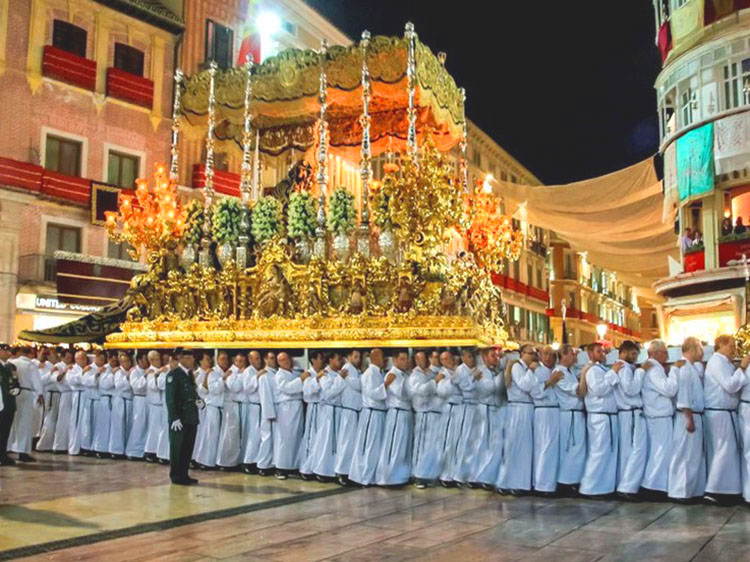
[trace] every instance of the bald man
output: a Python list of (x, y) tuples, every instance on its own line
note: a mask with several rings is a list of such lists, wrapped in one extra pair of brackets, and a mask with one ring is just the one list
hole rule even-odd
[(84, 387), (82, 381), (83, 376), (89, 367), (89, 360), (85, 351), (80, 350), (75, 353), (74, 362), (74, 366), (66, 372), (66, 383), (70, 387), (72, 395), (71, 406), (71, 411), (68, 432), (68, 454), (73, 455), (79, 455), (81, 451), (82, 432), (83, 432), (82, 414), (84, 405)]
[(319, 412), (321, 396), (321, 389), (318, 379), (318, 375), (325, 368), (326, 356), (322, 350), (312, 350), (309, 356), (310, 365), (307, 370), (309, 376), (305, 378), (303, 385), (303, 400), (306, 404), (305, 413), (305, 422), (303, 438), (300, 447), (300, 477), (304, 480), (314, 479), (313, 462), (314, 456), (314, 446), (319, 424)]
[(564, 377), (560, 371), (553, 372), (556, 361), (556, 353), (550, 345), (543, 347), (540, 355), (541, 363), (534, 363), (530, 368), (536, 381), (536, 385), (531, 393), (534, 405), (534, 422), (533, 441), (534, 445), (533, 462), (533, 488), (539, 495), (550, 495), (555, 493), (557, 486), (557, 479), (559, 459), (559, 406), (554, 386)]
[(362, 410), (359, 419), (349, 475), (350, 480), (364, 486), (374, 484), (376, 480), (376, 471), (381, 450), (387, 409), (386, 404), (387, 394), (383, 369), (385, 365), (385, 357), (381, 349), (373, 349), (370, 354), (370, 364), (361, 377)]
[(260, 438), (257, 460), (257, 471), (262, 476), (269, 476), (275, 473), (274, 466), (274, 445), (275, 439), (273, 433), (276, 417), (276, 403), (275, 375), (278, 368), (277, 358), (275, 352), (269, 351), (264, 355), (265, 366), (258, 374), (259, 395), (261, 407)]
[(155, 350), (150, 350), (147, 356), (149, 366), (146, 371), (147, 387), (148, 417), (148, 427), (147, 436), (144, 449), (146, 460), (150, 462), (156, 462), (156, 455), (161, 434), (166, 430), (163, 423), (164, 417), (162, 395), (159, 389), (158, 382), (158, 378), (159, 374), (166, 371), (167, 367), (162, 366), (162, 361), (161, 354)]
[(276, 469), (276, 478), (285, 480), (289, 474), (299, 469), (300, 455), (300, 445), (304, 430), (302, 393), (304, 381), (310, 376), (308, 371), (299, 376), (292, 372), (292, 359), (287, 352), (278, 353), (277, 359), (279, 368), (275, 374), (275, 401), (276, 417), (274, 421), (273, 435), (274, 465)]
[(474, 458), (476, 462), (472, 468), (470, 479), (472, 483), (489, 490), (494, 488), (502, 458), (505, 418), (505, 403), (507, 399), (503, 374), (499, 369), (499, 359), (497, 350), (491, 348), (482, 350), (482, 363), (478, 368), (482, 374), (482, 378), (477, 381), (479, 408)]
[(253, 350), (248, 355), (249, 364), (242, 374), (242, 384), (246, 401), (241, 413), (241, 421), (243, 429), (242, 436), (242, 457), (243, 471), (248, 474), (257, 474), (257, 460), (260, 444), (261, 407), (260, 402), (258, 374), (264, 365), (263, 360), (259, 351)]

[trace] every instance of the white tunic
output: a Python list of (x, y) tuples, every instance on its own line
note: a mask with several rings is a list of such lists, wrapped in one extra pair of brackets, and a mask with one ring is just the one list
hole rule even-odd
[(319, 427), (315, 441), (315, 458), (313, 468), (315, 474), (326, 477), (334, 477), (338, 442), (338, 432), (340, 428), (340, 417), (339, 413), (341, 401), (341, 394), (344, 389), (344, 380), (327, 366), (324, 376), (319, 381), (321, 389), (321, 402), (319, 414)]
[(704, 417), (707, 463), (707, 472), (706, 493), (738, 494), (742, 491), (741, 481), (739, 433), (737, 411), (739, 400), (739, 393), (745, 382), (745, 375), (741, 369), (735, 367), (729, 359), (717, 351), (711, 356), (706, 365), (704, 377)]
[(427, 481), (432, 481), (438, 478), (443, 465), (443, 439), (448, 418), (443, 415), (444, 401), (438, 393), (438, 385), (435, 381), (436, 374), (431, 370), (423, 371), (420, 367), (416, 367), (407, 378), (408, 391), (412, 398), (412, 404), (415, 414), (414, 441), (412, 459), (412, 474), (414, 478)]
[(44, 422), (48, 409), (47, 393), (48, 387), (45, 381), (49, 381), (48, 375), (53, 366), (50, 361), (46, 361), (42, 364), (38, 359), (35, 358), (30, 361), (37, 367), (42, 388), (43, 403), (40, 406), (35, 400), (33, 411), (33, 418), (34, 438), (40, 438)]
[(552, 370), (544, 364), (540, 364), (533, 372), (536, 384), (531, 393), (534, 404), (533, 453), (533, 478), (532, 486), (536, 491), (545, 492), (555, 492), (557, 485), (557, 477), (559, 458), (559, 407), (554, 387), (545, 388), (545, 384), (552, 374)]
[(587, 394), (584, 400), (588, 414), (587, 419), (588, 442), (587, 459), (579, 490), (581, 494), (588, 495), (610, 494), (615, 491), (617, 472), (619, 435), (617, 413), (617, 406), (613, 391), (619, 380), (612, 372), (608, 372), (599, 363), (592, 363), (586, 375)]
[(586, 420), (583, 401), (577, 394), (579, 381), (575, 374), (568, 368), (559, 364), (554, 370), (563, 373), (563, 377), (554, 387), (559, 406), (560, 426), (559, 449), (559, 461), (558, 484), (573, 485), (580, 483), (584, 470), (586, 458)]
[(213, 367), (207, 375), (207, 383), (198, 386), (198, 393), (205, 403), (205, 414), (203, 423), (199, 424), (198, 431), (200, 435), (194, 454), (194, 460), (201, 465), (208, 467), (215, 467), (217, 458), (225, 398), (224, 397), (226, 388), (220, 367)]
[[(669, 465), (668, 492), (669, 497), (684, 499), (703, 496), (706, 482), (706, 469), (704, 449), (703, 413), (704, 407), (702, 371), (685, 359), (686, 363), (679, 369), (672, 365), (669, 377), (678, 380), (678, 387), (673, 432), (673, 454)], [(691, 410), (695, 430), (691, 433), (687, 432), (685, 412), (686, 408)]]
[(384, 383), (384, 376), (382, 370), (372, 363), (361, 376), (361, 387), (362, 409), (359, 417), (353, 454), (349, 475), (351, 480), (362, 485), (370, 485), (376, 482), (376, 472), (381, 451), (386, 417), (386, 403), (387, 393)]
[(317, 434), (318, 424), (319, 408), (321, 389), (317, 379), (317, 373), (311, 365), (308, 369), (310, 375), (303, 383), (303, 399), (306, 406), (305, 411), (305, 424), (303, 438), (300, 447), (300, 473), (307, 475), (313, 474), (312, 462), (314, 458), (314, 442)]
[(170, 368), (166, 368), (160, 372), (157, 378), (157, 385), (159, 392), (162, 405), (160, 412), (161, 418), (159, 422), (160, 432), (158, 440), (156, 453), (158, 458), (164, 460), (170, 460), (169, 426), (168, 411), (165, 398), (166, 390), (166, 380)]
[(126, 456), (137, 459), (144, 457), (146, 439), (148, 431), (148, 420), (147, 385), (146, 371), (137, 365), (132, 371), (130, 377), (130, 382), (133, 395), (133, 411), (131, 425), (126, 444)]
[(476, 381), (474, 377), (474, 368), (470, 368), (465, 364), (461, 364), (456, 370), (454, 377), (454, 385), (456, 389), (462, 396), (461, 417), (458, 428), (458, 436), (452, 459), (453, 461), (452, 480), (459, 483), (469, 482), (471, 474), (479, 459), (473, 455), (476, 453), (475, 438), (476, 434), (477, 417), (481, 409), (478, 404), (478, 394)]
[(90, 364), (81, 379), (84, 389), (83, 397), (84, 402), (79, 423), (81, 427), (81, 436), (80, 447), (82, 450), (89, 451), (93, 450), (94, 442), (94, 430), (95, 418), (98, 402), (100, 397), (98, 387), (100, 377), (104, 370), (104, 367), (99, 367), (95, 364)]
[(85, 395), (84, 387), (82, 381), (84, 374), (83, 369), (76, 363), (71, 369), (66, 372), (65, 381), (71, 392), (71, 406), (68, 431), (68, 436), (69, 440), (67, 446), (69, 455), (76, 455), (80, 454), (83, 429), (84, 425), (83, 418)]
[(274, 421), (277, 416), (275, 404), (275, 397), (276, 393), (275, 384), (275, 369), (267, 367), (265, 374), (258, 376), (259, 392), (261, 411), (260, 441), (257, 460), (256, 462), (259, 469), (266, 470), (273, 467), (274, 455)]
[(618, 463), (618, 486), (617, 491), (621, 493), (635, 494), (639, 491), (642, 481), (646, 465), (648, 453), (648, 436), (646, 420), (643, 415), (643, 405), (641, 395), (644, 373), (643, 369), (634, 369), (632, 365), (623, 361), (623, 365), (616, 375), (619, 381), (614, 390), (614, 394), (618, 409), (619, 442)]
[(534, 411), (531, 394), (537, 387), (536, 379), (524, 361), (520, 360), (511, 368), (512, 384), (507, 390), (508, 400), (508, 410), (506, 416), (506, 427), (503, 456), (496, 484), (497, 489), (530, 491), (532, 483), (533, 427)]
[(110, 430), (112, 413), (113, 392), (115, 384), (114, 380), (115, 372), (108, 364), (104, 372), (99, 378), (99, 398), (94, 409), (94, 433), (92, 449), (99, 453), (109, 453)]
[(56, 380), (62, 374), (62, 379), (56, 382), (60, 393), (60, 397), (57, 420), (53, 442), (52, 450), (60, 452), (67, 451), (69, 446), (69, 436), (70, 420), (73, 402), (73, 393), (67, 382), (67, 372), (72, 368), (72, 364), (58, 363), (59, 368), (55, 375)]
[(396, 378), (386, 389), (386, 404), (387, 410), (383, 441), (375, 477), (377, 485), (400, 485), (408, 482), (411, 474), (411, 456), (413, 432), (413, 418), (406, 380), (407, 374), (393, 366), (388, 374), (393, 373)]
[(274, 423), (273, 463), (276, 468), (282, 470), (298, 470), (300, 461), (300, 446), (304, 430), (302, 392), (303, 383), (300, 376), (280, 367), (274, 376), (276, 417)]
[(480, 421), (478, 425), (477, 452), (474, 456), (477, 461), (469, 481), (494, 486), (497, 480), (502, 459), (507, 399), (504, 376), (502, 372), (494, 373), (485, 366), (479, 366), (484, 376), (478, 382), (479, 401), (481, 414)]
[(44, 402), (41, 429), (36, 447), (37, 451), (49, 451), (53, 450), (54, 439), (58, 418), (61, 395), (59, 386), (56, 379), (59, 369), (65, 367), (65, 363), (60, 363), (53, 365), (48, 361), (43, 365), (39, 365), (43, 390)]
[(201, 388), (207, 374), (201, 367), (194, 370), (194, 377), (196, 392), (200, 400), (203, 400), (203, 407), (198, 406), (198, 424), (196, 432), (196, 436), (193, 447), (193, 451), (190, 459), (195, 462), (195, 455), (200, 446), (200, 443), (205, 434), (201, 431), (201, 427), (205, 425), (205, 416), (206, 412), (205, 403), (205, 399), (201, 394)]
[(651, 363), (651, 368), (647, 370), (644, 376), (642, 392), (644, 412), (648, 433), (649, 449), (645, 471), (641, 486), (647, 489), (668, 492), (668, 483), (669, 465), (672, 455), (673, 424), (674, 408), (672, 400), (677, 394), (678, 385), (675, 373), (669, 376), (665, 372), (663, 366), (653, 359), (649, 359), (646, 363)]
[(261, 440), (260, 436), (261, 418), (261, 410), (257, 369), (251, 365), (245, 369), (242, 377), (243, 391), (247, 401), (243, 404), (243, 408), (241, 412), (243, 429), (242, 442), (242, 462), (247, 465), (256, 464)]
[(455, 371), (444, 367), (439, 371), (445, 376), (438, 385), (438, 395), (444, 400), (443, 421), (444, 433), (442, 441), (442, 465), (439, 479), (444, 482), (452, 482), (455, 468), (455, 453), (460, 433), (460, 424), (464, 414), (463, 397), (460, 390), (454, 382)]
[(125, 455), (127, 444), (127, 440), (132, 428), (133, 418), (133, 406), (134, 394), (130, 382), (131, 373), (135, 371), (132, 368), (128, 371), (121, 367), (115, 372), (114, 379), (114, 385), (112, 401), (111, 420), (109, 444), (109, 452), (114, 455)]
[(223, 414), (218, 453), (216, 464), (222, 467), (236, 467), (242, 462), (241, 449), (242, 440), (241, 425), (241, 406), (242, 402), (240, 394), (243, 393), (243, 375), (235, 365), (229, 368), (230, 375), (224, 379), (226, 387), (224, 398)]
[(23, 356), (9, 361), (15, 365), (20, 388), (20, 391), (16, 398), (16, 410), (9, 438), (8, 450), (17, 453), (29, 454), (32, 450), (32, 442), (35, 431), (33, 417), (34, 408), (38, 397), (43, 395), (43, 389), (40, 372), (38, 368), (31, 359)]
[(348, 475), (354, 451), (359, 414), (362, 404), (361, 383), (359, 370), (348, 361), (342, 368), (347, 372), (341, 397), (341, 405), (337, 414), (340, 420), (337, 435), (338, 439), (336, 461), (334, 469), (337, 474)]
[(738, 407), (738, 422), (740, 427), (742, 447), (741, 471), (743, 486), (743, 497), (746, 502), (750, 502), (750, 365), (745, 371), (745, 380), (740, 395), (740, 403)]
[(162, 425), (164, 407), (160, 390), (158, 384), (158, 369), (152, 366), (146, 370), (147, 388), (148, 416), (148, 430), (144, 450), (146, 454), (156, 454), (158, 449), (159, 441), (163, 430)]

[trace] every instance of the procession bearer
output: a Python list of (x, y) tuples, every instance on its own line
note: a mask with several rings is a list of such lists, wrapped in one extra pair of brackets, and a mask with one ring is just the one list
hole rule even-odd
[(165, 397), (169, 426), (170, 466), (170, 478), (172, 483), (180, 485), (196, 484), (198, 480), (191, 478), (188, 474), (188, 468), (195, 441), (198, 421), (197, 395), (192, 370), (194, 366), (194, 356), (190, 350), (181, 350), (177, 352), (179, 359), (179, 365), (166, 376)]

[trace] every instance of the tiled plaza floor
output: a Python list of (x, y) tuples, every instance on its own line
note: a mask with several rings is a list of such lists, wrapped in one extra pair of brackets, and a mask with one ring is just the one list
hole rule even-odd
[(143, 561), (241, 560), (254, 561), (303, 561), (324, 560), (357, 561), (438, 560), (455, 561), (508, 560), (569, 562), (652, 561), (750, 562), (750, 510), (744, 507), (726, 508), (650, 503), (635, 504), (564, 499), (508, 498), (478, 490), (413, 489), (389, 490), (374, 488), (351, 490), (293, 479), (283, 481), (235, 473), (193, 472), (201, 480), (198, 487), (170, 487), (167, 467), (122, 461), (108, 461), (37, 454), (38, 463), (0, 469), (0, 559)]

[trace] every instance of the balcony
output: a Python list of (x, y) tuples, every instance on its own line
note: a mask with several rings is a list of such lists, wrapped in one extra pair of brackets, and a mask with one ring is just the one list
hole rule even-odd
[(534, 287), (518, 281), (511, 277), (501, 274), (493, 274), (493, 283), (497, 286), (519, 294), (525, 295), (531, 298), (541, 301), (545, 303), (549, 302), (549, 292)]
[(52, 284), (56, 283), (57, 275), (56, 260), (54, 256), (41, 254), (27, 254), (29, 255), (20, 256), (19, 260), (18, 279), (19, 283), (45, 283)]
[(86, 205), (90, 202), (91, 183), (89, 179), (65, 175), (45, 169), (37, 165), (0, 157), (0, 186), (11, 187), (77, 203)]
[(47, 44), (43, 49), (42, 71), (44, 76), (48, 77), (80, 87), (90, 91), (94, 91), (96, 86), (96, 62), (84, 58)]
[(115, 68), (108, 68), (106, 85), (107, 89), (107, 96), (115, 98), (151, 109), (153, 105), (154, 89), (154, 85), (153, 81), (131, 73)]
[[(240, 189), (241, 175), (223, 171), (215, 171), (213, 184), (216, 192), (235, 197), (240, 197)], [(200, 189), (205, 187), (206, 180), (205, 171), (205, 165), (196, 163), (193, 167), (192, 180), (192, 187)]]

